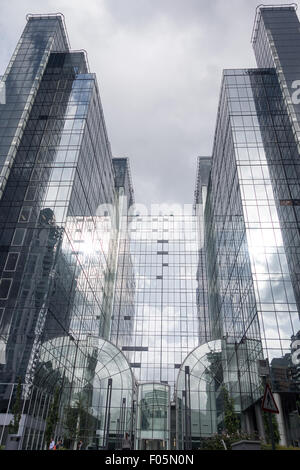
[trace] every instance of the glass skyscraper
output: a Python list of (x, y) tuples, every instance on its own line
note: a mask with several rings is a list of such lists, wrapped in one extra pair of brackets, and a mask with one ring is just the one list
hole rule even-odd
[[(111, 208), (117, 205), (123, 182), (116, 179), (96, 78), (88, 69), (86, 54), (82, 52), (70, 52), (63, 17), (59, 15), (47, 16), (30, 16), (24, 31), (2, 80), (6, 88), (6, 102), (1, 105), (1, 213), (0, 296), (1, 338), (0, 390), (1, 414), (1, 437), (2, 443), (11, 418), (6, 412), (12, 410), (18, 380), (22, 385), (22, 417), (20, 428), (22, 448), (43, 448), (43, 430), (32, 419), (33, 414), (39, 420), (45, 420), (55, 388), (59, 386), (61, 414), (67, 409), (74, 414), (74, 404), (80, 395), (85, 407), (91, 407), (95, 400), (97, 385), (94, 394), (90, 394), (91, 382), (97, 368), (97, 358), (106, 347), (101, 344), (96, 347), (92, 337), (109, 339), (113, 309), (113, 287), (117, 275), (116, 268), (121, 251), (116, 249), (118, 227)], [(90, 418), (94, 426), (98, 423), (92, 412)], [(102, 425), (98, 424), (99, 436), (103, 439)], [(128, 187), (123, 187), (123, 191), (132, 197)], [(74, 440), (74, 432), (69, 430), (69, 438)], [(99, 398), (97, 410), (102, 406)]]
[[(1, 94), (0, 117), (0, 445), (5, 445), (11, 434), (18, 434), (18, 449), (44, 449), (50, 437), (62, 438), (66, 447), (74, 449), (81, 438), (86, 449), (121, 449), (126, 435), (133, 449), (198, 449), (205, 438), (224, 430), (224, 385), (233, 399), (242, 430), (267, 438), (261, 404), (263, 392), (262, 364), (269, 371), (268, 379), (280, 411), (277, 420), (281, 443), (300, 445), (299, 407), (300, 389), (300, 361), (299, 220), (300, 194), (298, 80), (300, 41), (299, 23), (294, 6), (258, 7), (252, 37), (258, 69), (224, 70), (223, 74), (212, 155), (198, 157), (194, 201), (187, 211), (165, 210), (145, 215), (136, 210), (129, 158), (113, 158), (107, 134), (96, 76), (90, 72), (85, 51), (71, 51), (62, 15), (28, 15), (27, 24), (0, 84), (5, 85), (5, 101)], [(17, 406), (21, 420), (13, 427)]]
[(278, 423), (281, 443), (285, 444), (299, 441), (299, 427), (294, 426), (299, 409), (299, 383), (292, 378), (299, 366), (298, 341), (300, 325), (299, 318), (299, 178), (298, 105), (294, 104), (293, 95), (299, 67), (299, 22), (293, 6), (283, 7), (258, 7), (252, 39), (259, 69), (245, 70), (224, 70), (212, 159), (212, 167), (205, 211), (205, 228), (206, 232), (209, 302), (213, 328), (213, 339), (224, 338), (227, 344), (232, 344), (232, 354), (227, 357), (228, 365), (233, 359), (236, 369), (236, 377), (232, 377), (229, 387), (241, 410), (245, 428), (249, 431), (257, 428), (263, 434), (259, 409), (261, 393), (258, 364), (259, 358), (268, 360), (270, 367), (270, 383), (279, 408)]

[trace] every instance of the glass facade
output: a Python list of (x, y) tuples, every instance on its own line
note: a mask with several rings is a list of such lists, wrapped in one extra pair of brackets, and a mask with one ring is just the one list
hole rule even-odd
[(134, 202), (134, 200), (129, 163), (128, 158), (113, 158), (113, 164), (115, 172), (116, 202), (115, 206), (116, 210), (115, 219), (117, 234), (115, 245), (115, 278), (113, 292), (113, 314), (111, 320), (110, 340), (120, 348), (131, 345), (134, 325), (135, 309), (134, 305), (136, 284), (132, 256), (130, 250), (130, 232), (128, 229), (128, 223), (129, 219), (128, 210)]
[[(298, 99), (294, 95), (295, 89), (299, 86), (300, 66), (299, 59), (300, 45), (299, 22), (294, 6), (274, 10), (266, 8), (262, 8), (258, 11), (255, 25), (256, 29), (253, 39), (253, 45), (258, 67), (271, 67), (275, 72), (280, 90), (277, 91), (281, 106), (285, 108), (285, 116), (282, 128), (277, 118), (276, 124), (277, 152), (271, 154), (272, 149), (266, 151), (268, 160), (274, 162), (270, 169), (273, 182), (274, 193), (279, 202), (278, 215), (282, 229), (283, 241), (288, 261), (295, 296), (299, 310), (300, 306), (299, 273), (299, 217), (298, 200), (300, 196), (299, 187), (299, 171), (298, 158), (300, 147), (300, 111)], [(267, 144), (268, 135), (262, 131), (262, 137)], [(263, 122), (259, 122), (262, 127)]]
[(135, 436), (136, 436), (136, 449), (141, 450), (170, 450), (170, 387), (161, 383), (147, 383), (138, 385), (137, 400), (137, 412)]
[(188, 353), (199, 344), (199, 323), (197, 312), (196, 292), (197, 286), (196, 278), (198, 263), (198, 222), (195, 216), (168, 215), (169, 216), (138, 216), (130, 218), (130, 245), (136, 285), (134, 324), (130, 345), (123, 345), (122, 349), (129, 359), (134, 371), (135, 376), (138, 381), (156, 382), (170, 385), (172, 396), (179, 367)]
[[(113, 312), (113, 293), (116, 276), (118, 228), (112, 208), (117, 204), (114, 169), (95, 74), (89, 73), (84, 52), (69, 52), (62, 16), (30, 17), (5, 76), (8, 91), (6, 104), (1, 105), (1, 122), (3, 126), (0, 142), (2, 151), (7, 153), (7, 165), (0, 203), (1, 224), (0, 281), (0, 322), (1, 345), (0, 384), (1, 439), (4, 444), (10, 419), (7, 414), (13, 407), (18, 379), (23, 383), (23, 415), (29, 417), (32, 412), (40, 419), (39, 424), (24, 418), (22, 448), (42, 448), (45, 444), (42, 438), (51, 401), (43, 396), (53, 397), (56, 387), (60, 390), (61, 417), (66, 406), (74, 413), (74, 402), (83, 400), (89, 411), (84, 416), (99, 429), (89, 429), (85, 434), (85, 441), (95, 443), (95, 435), (100, 436), (103, 425), (99, 412), (95, 421), (92, 402), (94, 395), (91, 391), (96, 373), (92, 366), (96, 354), (86, 345), (92, 334), (104, 339), (109, 339)], [(19, 140), (15, 139), (14, 124), (19, 131)], [(65, 434), (66, 424), (61, 422), (61, 435)], [(106, 443), (96, 442), (100, 446), (108, 446), (108, 437)], [(116, 446), (116, 428), (113, 438)], [(10, 136), (14, 139), (11, 145)]]
[(69, 51), (69, 46), (63, 23), (63, 17), (59, 15), (44, 17), (42, 22), (39, 17), (29, 16), (27, 24), (14, 52), (10, 62), (1, 80), (5, 85), (6, 100), (1, 105), (0, 136), (1, 136), (0, 155), (0, 195), (2, 196), (4, 188), (7, 182), (19, 145), (45, 69), (52, 51)]
[(211, 157), (198, 157), (198, 161), (194, 199), (194, 213), (198, 219), (198, 246), (199, 250), (198, 255), (197, 282), (197, 313), (199, 321), (199, 344), (203, 344), (211, 340), (211, 318), (209, 314), (208, 303), (207, 269), (205, 242), (204, 221), (204, 210), (206, 202), (207, 190), (211, 166)]
[(178, 375), (176, 387), (176, 415), (177, 421), (176, 425), (177, 433), (178, 448), (185, 449), (199, 448), (201, 437), (208, 437), (218, 432), (218, 416), (222, 410), (222, 404), (218, 398), (223, 380), (222, 353), (222, 347), (221, 340), (216, 340), (205, 343), (194, 349), (183, 362)]
[[(292, 273), (288, 263), (288, 251), (293, 249), (289, 243), (294, 215), (287, 214), (291, 206), (282, 196), (284, 190), (289, 186), (284, 175), (284, 163), (297, 153), (297, 148), (275, 69), (224, 70), (212, 162), (212, 169), (206, 207), (206, 237), (207, 245), (210, 312), (213, 318), (213, 338), (226, 338), (227, 343), (232, 343), (232, 357), (238, 356), (238, 379), (230, 383), (231, 394), (240, 402), (241, 410), (245, 411), (261, 397), (261, 383), (258, 376), (257, 361), (261, 358), (268, 358), (271, 367), (272, 387), (274, 392), (291, 391), (284, 406), (296, 412), (298, 388), (289, 375), (293, 367), (291, 359), (291, 340), (298, 333), (300, 325), (295, 292), (293, 288)], [(293, 437), (288, 434), (289, 424), (280, 424), (281, 442), (293, 441)], [(227, 354), (227, 360), (230, 365), (231, 357)], [(290, 170), (296, 177), (295, 168)], [(279, 394), (276, 399), (281, 403)]]

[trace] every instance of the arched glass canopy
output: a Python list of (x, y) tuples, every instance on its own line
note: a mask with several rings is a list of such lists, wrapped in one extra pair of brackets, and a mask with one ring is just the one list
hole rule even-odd
[(95, 338), (89, 338), (90, 346), (93, 351), (92, 357), (95, 357), (95, 368), (92, 383), (92, 398), (91, 407), (93, 415), (97, 417), (98, 425), (97, 434), (99, 447), (106, 448), (120, 448), (122, 444), (122, 440), (126, 432), (131, 435), (133, 430), (132, 409), (134, 382), (132, 371), (125, 356), (117, 347), (107, 340)]
[[(76, 442), (80, 439), (84, 442), (84, 446), (91, 446), (95, 448), (121, 448), (125, 433), (131, 435), (133, 431), (132, 406), (135, 383), (131, 369), (125, 356), (117, 347), (110, 342), (98, 337), (89, 336), (82, 340), (74, 340), (67, 337), (53, 339), (43, 344), (35, 376), (34, 393), (31, 403), (29, 413), (36, 413), (37, 403), (45, 392), (53, 392), (54, 388), (58, 387), (60, 391), (59, 418), (56, 432), (57, 436), (64, 437), (76, 446)], [(32, 427), (26, 430), (26, 448), (41, 448), (43, 440), (42, 434)], [(46, 409), (40, 408), (39, 415), (44, 421), (49, 410), (49, 402)]]
[(204, 344), (194, 349), (186, 358), (179, 371), (176, 387), (176, 393), (177, 449), (189, 449), (198, 445), (201, 437), (207, 437), (217, 432), (218, 426), (218, 417), (221, 412), (221, 385), (223, 381), (222, 348), (222, 344), (221, 340), (216, 340)]

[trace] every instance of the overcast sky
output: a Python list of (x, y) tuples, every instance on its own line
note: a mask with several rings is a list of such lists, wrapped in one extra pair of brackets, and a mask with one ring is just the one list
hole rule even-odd
[[(250, 39), (258, 0), (42, 0), (0, 0), (1, 11), (0, 24), (0, 74), (3, 74), (26, 22), (25, 17), (27, 13), (51, 13), (60, 12), (64, 14), (69, 37), (72, 49), (86, 49), (91, 71), (97, 74), (108, 134), (114, 157), (130, 157), (136, 203), (176, 203), (187, 204), (193, 201), (197, 155), (211, 155), (222, 71), (225, 68), (244, 68), (256, 66)], [(283, 2), (273, 0), (271, 4), (279, 4)]]

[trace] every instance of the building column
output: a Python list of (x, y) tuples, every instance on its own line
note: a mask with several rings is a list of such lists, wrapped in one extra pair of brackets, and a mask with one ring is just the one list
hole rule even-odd
[(280, 441), (279, 444), (283, 446), (287, 446), (287, 437), (285, 423), (283, 410), (281, 401), (281, 397), (279, 393), (273, 393), (273, 395), (279, 411), (279, 414), (276, 414), (276, 418), (278, 425), (280, 437)]
[(255, 412), (256, 420), (259, 436), (265, 443), (266, 441), (266, 437), (264, 424), (262, 414), (261, 407), (259, 403), (257, 403), (253, 406), (255, 406)]
[(252, 417), (250, 413), (250, 411), (245, 411), (247, 412), (244, 412), (246, 428), (246, 432), (249, 434), (252, 434), (254, 430), (253, 422), (252, 421)]
[(242, 412), (241, 415), (241, 428), (242, 432), (247, 433), (247, 426), (245, 412)]

